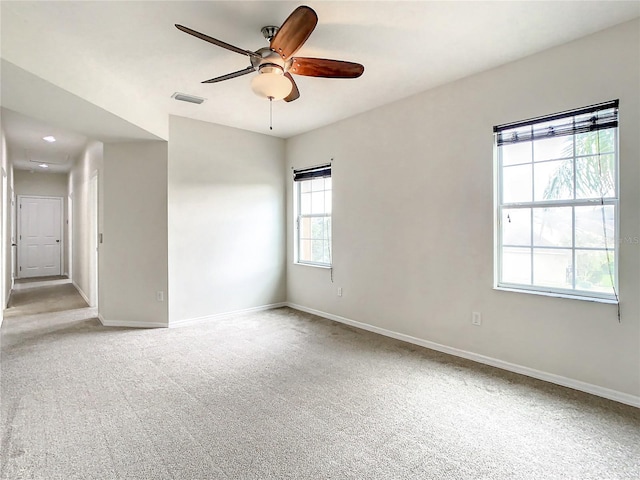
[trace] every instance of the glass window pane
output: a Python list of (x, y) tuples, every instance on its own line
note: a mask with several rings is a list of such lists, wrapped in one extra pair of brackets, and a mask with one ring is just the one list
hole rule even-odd
[(312, 214), (323, 214), (325, 211), (325, 194), (323, 190), (318, 192), (312, 192), (311, 211)]
[(573, 135), (565, 135), (567, 136), (552, 137), (534, 141), (533, 148), (534, 162), (538, 161), (565, 158), (569, 158), (573, 156)]
[(534, 164), (534, 201), (565, 199), (573, 199), (573, 160), (568, 160), (552, 161)]
[(572, 207), (550, 207), (548, 208), (537, 208), (533, 209), (533, 241), (534, 245), (539, 246), (572, 247)]
[(325, 241), (321, 240), (312, 240), (312, 256), (311, 261), (317, 263), (324, 263), (325, 253)]
[(582, 290), (613, 294), (613, 279), (615, 274), (614, 267), (614, 252), (608, 252), (604, 250), (598, 250), (594, 251), (576, 251), (576, 288)]
[(502, 163), (503, 166), (513, 165), (517, 164), (530, 163), (532, 158), (532, 142), (520, 142), (522, 143), (506, 144), (501, 147)]
[(606, 206), (587, 206), (575, 208), (575, 229), (576, 247), (610, 248), (614, 248), (616, 243), (615, 234), (614, 207), (610, 205)]
[(504, 247), (502, 250), (502, 263), (501, 282), (526, 285), (531, 285), (531, 249), (527, 248), (522, 248)]
[(300, 240), (299, 245), (299, 261), (311, 261), (312, 257), (312, 240)]
[(311, 223), (312, 239), (325, 239), (325, 217), (315, 217), (311, 219)]
[(332, 210), (332, 196), (331, 191), (327, 191), (325, 192), (324, 203), (324, 212), (328, 214), (330, 214)]
[(523, 202), (527, 202), (532, 200), (532, 164), (526, 164), (528, 165), (513, 166), (502, 168), (502, 181), (503, 195), (502, 199), (504, 203)]
[(324, 247), (323, 254), (323, 263), (330, 264), (331, 262), (330, 246), (330, 242), (326, 240), (323, 244), (323, 249)]
[(300, 238), (303, 239), (310, 239), (311, 237), (312, 230), (311, 225), (311, 218), (301, 218), (300, 221)]
[(600, 153), (611, 153), (615, 151), (614, 141), (615, 143), (614, 129), (606, 129), (593, 132), (587, 132), (575, 135), (575, 139), (576, 155), (594, 155)]
[[(616, 222), (617, 205), (603, 205), (618, 197), (619, 174), (617, 160), (617, 128), (613, 128), (570, 135), (558, 135), (562, 131), (568, 131), (579, 121), (583, 126), (593, 116), (614, 115), (614, 110), (565, 117), (503, 132), (497, 136), (497, 141), (526, 140), (533, 135), (534, 140), (499, 146), (499, 189), (498, 194), (500, 222), (499, 240), (500, 284), (527, 285), (542, 291), (549, 289), (585, 291), (612, 294), (617, 268), (615, 261), (618, 243)], [(518, 202), (532, 208), (513, 208)]]
[(298, 242), (297, 261), (302, 262), (330, 265), (331, 259), (331, 202), (331, 178), (318, 178), (296, 183), (299, 192), (299, 223)]
[(600, 155), (596, 156), (585, 157), (576, 159), (576, 197), (580, 199), (590, 198), (615, 197), (615, 168), (614, 155)]
[(310, 180), (306, 180), (304, 181), (298, 182), (302, 193), (310, 192), (311, 190), (311, 182)]
[(534, 249), (533, 256), (533, 279), (535, 285), (557, 288), (568, 289), (573, 289), (572, 270), (572, 250), (568, 249)]
[(514, 246), (531, 246), (531, 209), (527, 208), (520, 208), (518, 209), (502, 209), (502, 244)]
[(302, 193), (300, 196), (300, 212), (298, 212), (302, 215), (306, 215), (311, 213), (311, 193)]
[(316, 178), (311, 181), (312, 185), (312, 191), (321, 191), (325, 189), (325, 179), (323, 178)]

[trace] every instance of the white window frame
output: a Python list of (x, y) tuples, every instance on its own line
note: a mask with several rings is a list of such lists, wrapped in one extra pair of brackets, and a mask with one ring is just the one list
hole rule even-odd
[[(494, 134), (494, 224), (495, 228), (494, 243), (494, 289), (542, 295), (556, 296), (609, 303), (618, 303), (618, 282), (619, 250), (618, 246), (619, 232), (619, 135), (616, 117), (616, 126), (612, 127), (614, 138), (614, 183), (615, 193), (613, 197), (607, 197), (584, 199), (552, 200), (536, 200), (533, 196), (531, 201), (505, 203), (502, 198), (503, 186), (502, 148), (498, 144), (498, 134)], [(534, 284), (533, 254), (531, 257), (531, 284), (524, 284), (504, 282), (501, 277), (503, 270), (502, 209), (531, 208), (533, 223), (533, 209), (543, 207), (578, 207), (582, 206), (613, 206), (614, 238), (608, 239), (605, 248), (593, 248), (593, 250), (610, 252), (613, 257), (612, 281), (613, 293), (597, 292), (576, 288), (576, 252), (590, 249), (576, 246), (575, 208), (572, 208), (572, 222), (571, 229), (572, 241), (570, 249), (572, 257), (572, 289), (556, 288)], [(529, 122), (533, 125), (555, 119), (574, 116), (577, 111), (589, 108), (590, 107), (517, 123)], [(575, 167), (576, 159), (592, 155), (576, 155), (574, 132), (574, 150), (571, 158), (573, 165), (573, 185), (575, 193), (576, 172)], [(617, 113), (618, 101), (606, 103), (614, 104)], [(532, 241), (528, 248), (532, 249), (537, 248)], [(494, 127), (494, 132), (507, 126)], [(532, 190), (536, 179), (532, 175)], [(536, 140), (532, 139), (532, 151)], [(567, 250), (569, 247), (555, 247)], [(533, 240), (533, 227), (531, 233)]]
[[(300, 245), (301, 243), (301, 223), (304, 218), (325, 218), (332, 219), (332, 212), (301, 214), (302, 194), (302, 185), (306, 182), (312, 182), (315, 178), (311, 178), (303, 180), (294, 181), (294, 232), (294, 264), (326, 268), (332, 268), (332, 231), (329, 230), (328, 235), (322, 238), (328, 243), (329, 262), (315, 262), (301, 259)], [(318, 167), (312, 167), (302, 170), (294, 170), (294, 179), (297, 172), (313, 171), (315, 169), (327, 169), (331, 171), (331, 165), (323, 165)], [(333, 196), (333, 186), (331, 190), (324, 190), (326, 196), (327, 191)], [(327, 176), (331, 179), (331, 173)], [(324, 178), (328, 178), (325, 174)], [(329, 223), (332, 225), (332, 221)]]

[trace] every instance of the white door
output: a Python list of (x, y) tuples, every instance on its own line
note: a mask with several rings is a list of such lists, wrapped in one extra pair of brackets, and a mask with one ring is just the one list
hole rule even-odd
[(18, 196), (19, 207), (18, 211), (19, 222), (18, 257), (19, 261), (18, 270), (18, 277), (23, 278), (57, 275), (61, 275), (62, 207), (62, 198), (52, 197)]

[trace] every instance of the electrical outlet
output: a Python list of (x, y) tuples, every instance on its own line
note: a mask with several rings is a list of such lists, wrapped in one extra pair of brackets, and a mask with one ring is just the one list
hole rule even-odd
[(342, 287), (338, 287), (337, 291), (337, 295), (340, 297), (344, 294), (343, 293)]
[(157, 301), (161, 302), (164, 301), (164, 292), (162, 291), (157, 291), (156, 293), (156, 297)]
[(472, 312), (472, 318), (471, 322), (473, 325), (480, 326), (482, 323), (481, 313), (479, 312)]

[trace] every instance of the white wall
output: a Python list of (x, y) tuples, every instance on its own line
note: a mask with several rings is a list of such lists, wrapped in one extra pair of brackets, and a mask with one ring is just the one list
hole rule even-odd
[(102, 323), (108, 325), (153, 326), (168, 326), (167, 301), (156, 301), (157, 291), (167, 293), (167, 143), (158, 141), (139, 141), (140, 142), (105, 143), (103, 151), (103, 168), (101, 186), (101, 222), (100, 229), (104, 236), (103, 242), (99, 247), (99, 312)]
[[(11, 218), (13, 183), (13, 171), (11, 163), (8, 157), (8, 151), (4, 131), (0, 125), (0, 218), (2, 218), (2, 224), (0, 228), (1, 255), (0, 260), (2, 263), (0, 270), (0, 275), (3, 275), (1, 283), (4, 289), (0, 294), (0, 325), (2, 324), (3, 318), (3, 311), (9, 301), (9, 297), (12, 286), (12, 253)], [(5, 174), (7, 177), (7, 181), (2, 180)]]
[[(3, 313), (8, 301), (8, 295), (6, 271), (10, 267), (6, 260), (5, 251), (7, 247), (6, 239), (7, 233), (4, 223), (0, 225), (0, 285), (2, 289), (0, 292), (0, 326), (2, 325), (3, 319)], [(6, 170), (8, 163), (6, 140), (3, 127), (0, 124), (0, 219), (7, 206), (7, 195), (4, 191), (4, 185), (2, 182), (2, 175)]]
[[(74, 95), (68, 97), (68, 106), (57, 113), (58, 117), (68, 117), (73, 123), (85, 123), (78, 130), (96, 139), (95, 133), (104, 132), (104, 127), (93, 128), (95, 124), (79, 112), (86, 113), (84, 102), (78, 102), (77, 97), (82, 98), (111, 113), (104, 121), (122, 123), (122, 119), (139, 126), (161, 138), (166, 138), (167, 123), (161, 107), (162, 103), (149, 97), (149, 92), (137, 90), (135, 85), (113, 72), (99, 60), (100, 56), (88, 42), (80, 42), (66, 31), (48, 28), (46, 14), (38, 20), (33, 16), (27, 21), (9, 5), (5, 5), (1, 15), (3, 75), (11, 76), (16, 66), (32, 73), (40, 79), (44, 79)], [(57, 97), (39, 98), (39, 92), (32, 82), (13, 83), (9, 77), (11, 83), (3, 102), (5, 107), (17, 111), (16, 102), (20, 104), (30, 103), (41, 115), (59, 101)], [(83, 59), (82, 63), (68, 64), (63, 61), (66, 56), (75, 56)], [(31, 40), (46, 35), (46, 41), (38, 41), (38, 48), (32, 48)], [(56, 8), (69, 8), (71, 13), (75, 7), (70, 3)], [(142, 7), (146, 14), (152, 14), (149, 6)], [(23, 98), (17, 99), (13, 97), (19, 90)], [(94, 131), (88, 133), (87, 128)]]
[[(66, 225), (68, 217), (68, 174), (64, 173), (56, 173), (21, 170), (14, 170), (14, 187), (16, 196), (21, 195), (48, 196), (61, 197), (63, 200), (63, 209), (62, 214), (63, 224)], [(63, 227), (63, 250), (62, 273), (69, 275), (68, 231)], [(15, 220), (19, 223), (19, 212)]]
[[(286, 141), (288, 166), (301, 167), (324, 163), (333, 158), (333, 234), (334, 284), (328, 270), (293, 264), (292, 182), (288, 180), (288, 261), (287, 294), (291, 303), (377, 327), (626, 394), (640, 400), (640, 246), (628, 242), (620, 245), (620, 293), (622, 319), (619, 324), (614, 305), (493, 290), (493, 126), (620, 98), (621, 237), (640, 238), (639, 204), (640, 54), (639, 21), (634, 21), (518, 61), (456, 82)], [(483, 326), (475, 327), (470, 322), (472, 310), (483, 313)], [(343, 297), (336, 296), (338, 286), (343, 288)]]
[(171, 323), (277, 303), (285, 301), (285, 224), (284, 217), (285, 207), (283, 170), (284, 166), (284, 140), (213, 124), (172, 116), (170, 122), (168, 194), (169, 198), (169, 314)]
[(92, 248), (95, 241), (93, 237), (95, 231), (92, 217), (94, 214), (91, 210), (90, 185), (91, 179), (96, 174), (100, 180), (103, 166), (103, 144), (99, 142), (92, 142), (84, 150), (75, 163), (69, 175), (68, 182), (68, 189), (72, 207), (72, 213), (70, 225), (72, 230), (71, 239), (72, 248), (71, 269), (71, 279), (90, 305), (95, 306), (97, 300), (94, 293), (97, 287), (95, 283), (97, 271), (97, 265), (95, 261), (95, 254)]
[(66, 197), (68, 192), (68, 175), (64, 173), (53, 173), (22, 170), (14, 170), (14, 182), (15, 190), (17, 195), (34, 195), (51, 196)]

